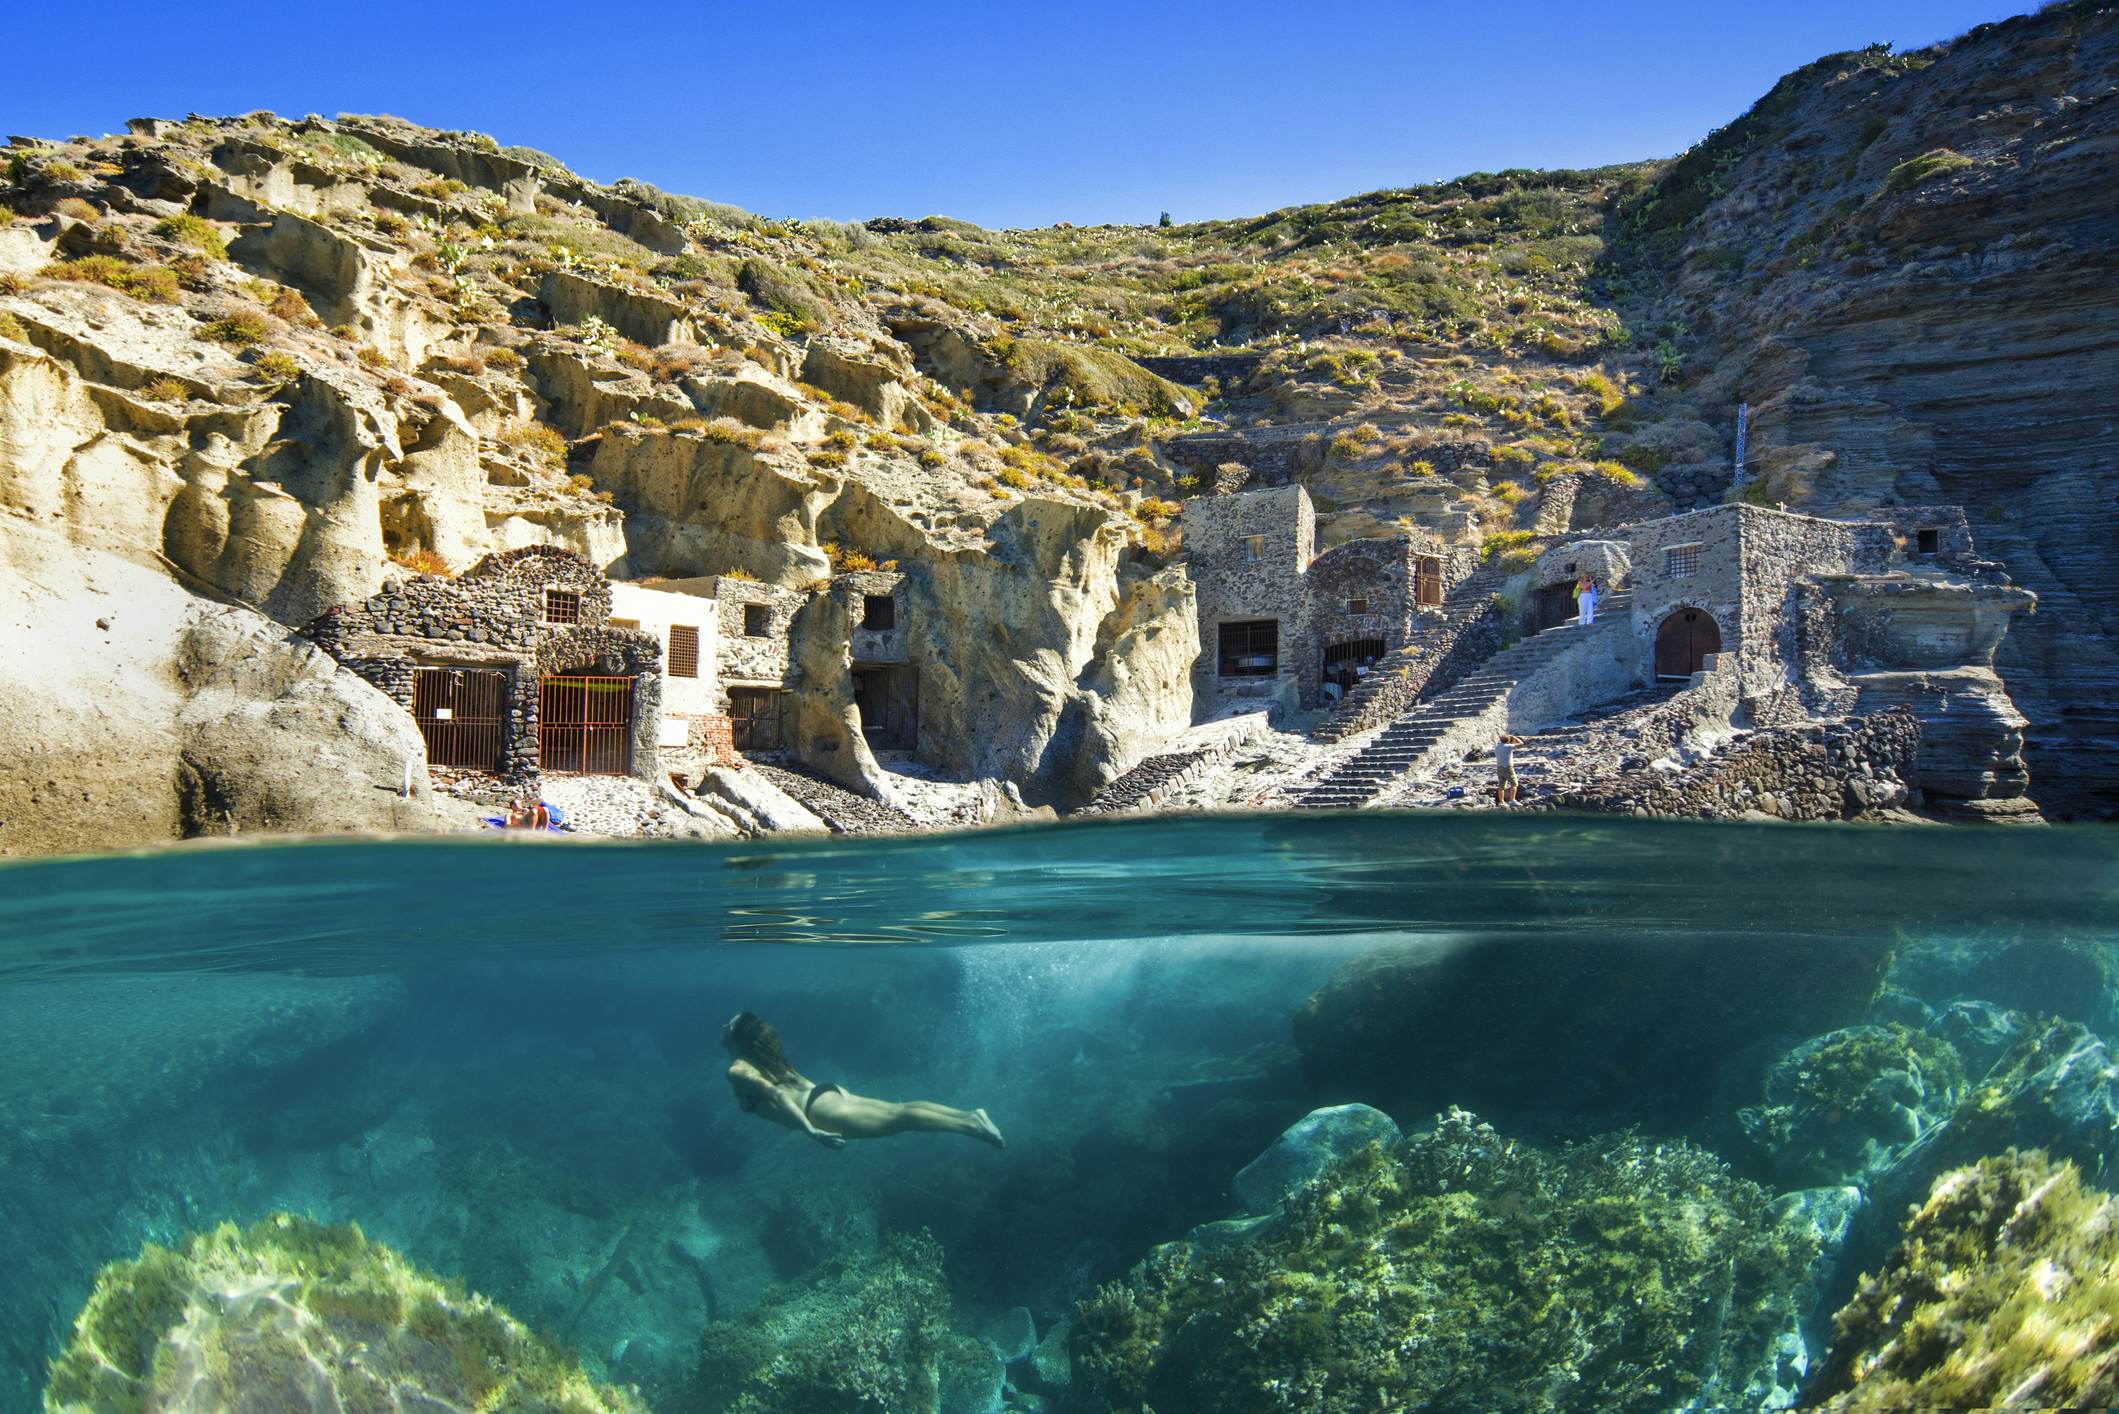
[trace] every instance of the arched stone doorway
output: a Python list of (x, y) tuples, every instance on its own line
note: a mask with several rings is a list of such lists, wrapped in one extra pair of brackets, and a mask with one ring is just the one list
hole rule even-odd
[(1715, 620), (1706, 611), (1694, 608), (1681, 608), (1668, 615), (1658, 628), (1655, 645), (1655, 676), (1659, 679), (1684, 679), (1703, 669), (1705, 656), (1721, 651), (1721, 635)]

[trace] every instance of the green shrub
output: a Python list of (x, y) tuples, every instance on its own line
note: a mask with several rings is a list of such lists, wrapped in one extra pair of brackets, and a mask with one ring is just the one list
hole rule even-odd
[(1640, 486), (1640, 478), (1631, 470), (1617, 461), (1605, 460), (1592, 463), (1589, 468), (1590, 473), (1616, 485), (1629, 488)]
[(147, 303), (170, 304), (176, 302), (180, 289), (176, 272), (161, 267), (133, 265), (109, 255), (93, 255), (46, 266), (42, 273), (48, 278), (99, 284)]
[(270, 327), (263, 313), (250, 310), (240, 310), (232, 314), (204, 325), (198, 332), (199, 338), (243, 348), (253, 347), (263, 342), (270, 335)]
[(257, 359), (253, 366), (259, 377), (272, 382), (281, 383), (291, 381), (301, 374), (300, 365), (290, 356), (278, 350), (266, 353)]
[(1883, 193), (1894, 193), (1906, 191), (1935, 178), (1967, 169), (1975, 165), (1972, 160), (1947, 148), (1937, 148), (1898, 164), (1890, 170), (1882, 187)]
[(186, 213), (164, 218), (156, 223), (153, 229), (155, 233), (211, 259), (219, 260), (228, 258), (227, 248), (217, 228), (210, 222), (196, 215)]
[(559, 431), (541, 422), (524, 421), (505, 429), (496, 439), (503, 445), (527, 457), (554, 465), (564, 465), (568, 451), (568, 441)]
[(1513, 529), (1496, 532), (1488, 536), (1481, 545), (1479, 552), (1481, 560), (1491, 560), (1502, 553), (1526, 547), (1534, 538), (1530, 530)]
[(163, 402), (175, 402), (188, 400), (190, 393), (186, 385), (175, 377), (161, 376), (150, 380), (140, 388), (142, 395), (152, 401)]

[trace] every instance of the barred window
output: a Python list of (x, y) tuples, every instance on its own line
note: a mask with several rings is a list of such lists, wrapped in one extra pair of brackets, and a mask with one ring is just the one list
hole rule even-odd
[(895, 625), (895, 601), (893, 596), (885, 595), (864, 595), (863, 617), (861, 627), (867, 631), (885, 632), (893, 630)]
[(698, 678), (699, 643), (699, 629), (694, 625), (672, 625), (669, 632), (668, 649), (668, 672), (671, 677)]
[(744, 635), (748, 637), (767, 637), (770, 632), (770, 610), (766, 604), (746, 604), (743, 609)]
[(1671, 577), (1683, 577), (1697, 574), (1699, 567), (1700, 545), (1670, 546), (1666, 551), (1666, 573)]
[(1369, 611), (1369, 601), (1365, 598), (1353, 598), (1347, 601), (1347, 612), (1352, 615), (1366, 615)]
[(574, 624), (580, 622), (580, 595), (577, 591), (552, 588), (546, 588), (543, 592), (543, 621), (552, 624)]
[(1226, 677), (1273, 676), (1278, 672), (1278, 621), (1261, 621), (1224, 623), (1219, 626), (1219, 676)]

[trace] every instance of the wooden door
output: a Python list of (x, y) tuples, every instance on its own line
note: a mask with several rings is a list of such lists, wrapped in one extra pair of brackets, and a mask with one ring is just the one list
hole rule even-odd
[(1657, 678), (1686, 678), (1701, 670), (1706, 656), (1720, 651), (1721, 639), (1718, 626), (1710, 615), (1701, 610), (1688, 608), (1675, 611), (1665, 619), (1658, 629), (1655, 650), (1655, 670)]

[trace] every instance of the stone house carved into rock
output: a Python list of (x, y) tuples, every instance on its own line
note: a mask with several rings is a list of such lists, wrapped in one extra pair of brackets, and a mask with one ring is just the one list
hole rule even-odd
[(545, 772), (628, 774), (653, 779), (658, 769), (665, 644), (650, 632), (612, 625), (612, 584), (586, 558), (561, 548), (535, 546), (488, 555), (456, 579), (420, 575), (391, 581), (365, 601), (333, 607), (303, 630), (319, 646), (404, 706), (418, 721), (431, 764), (488, 771), (526, 784)]
[(1315, 549), (1315, 510), (1304, 487), (1291, 485), (1227, 495), (1196, 497), (1183, 504), (1183, 533), (1186, 567), (1197, 594), (1201, 651), (1194, 673), (1195, 702), (1204, 714), (1247, 701), (1316, 707), (1340, 695), (1410, 637), (1423, 614), (1438, 614), (1448, 590), (1470, 570), (1470, 559), (1425, 532), (1351, 540), (1319, 553)]
[(1922, 741), (1916, 782), (1934, 798), (1980, 802), (1985, 813), (2008, 813), (2029, 785), (2020, 756), (2024, 723), (1993, 669), (1994, 654), (2013, 615), (2035, 608), (2036, 596), (2009, 583), (1999, 564), (1979, 558), (1961, 507), (1889, 507), (1852, 520), (1831, 520), (1746, 505), (1727, 505), (1620, 527), (1600, 539), (1563, 542), (1540, 556), (1539, 579), (1562, 560), (1618, 562), (1603, 546), (1624, 546), (1625, 578), (1606, 587), (1630, 587), (1636, 675), (1640, 683), (1685, 681), (1706, 670), (1733, 670), (1742, 715), (1758, 726), (1908, 707), (1921, 722)]

